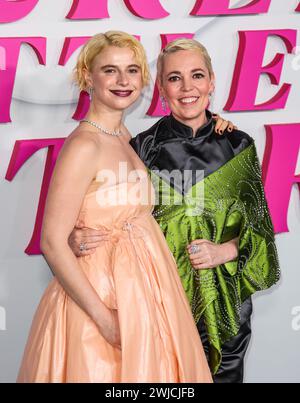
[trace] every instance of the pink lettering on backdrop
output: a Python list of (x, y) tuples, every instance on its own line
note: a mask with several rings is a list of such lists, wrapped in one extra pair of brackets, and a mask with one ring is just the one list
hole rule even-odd
[[(147, 115), (155, 117), (164, 116), (169, 114), (171, 112), (170, 111), (167, 107), (167, 111), (164, 111), (160, 97), (158, 86), (156, 83), (154, 90), (154, 92), (151, 105), (147, 113)], [(193, 39), (195, 34), (185, 33), (181, 33), (183, 34), (161, 34), (162, 49), (164, 49), (168, 43), (180, 38), (184, 38)]]
[(85, 118), (86, 115), (88, 111), (90, 105), (90, 101), (89, 94), (85, 91), (81, 91), (79, 95), (79, 98), (76, 110), (73, 116), (72, 115), (72, 119), (79, 121)]
[[(64, 39), (65, 40), (59, 61), (59, 65), (63, 66), (67, 63), (69, 59), (77, 49), (85, 44), (91, 37), (69, 37)], [(84, 118), (88, 110), (90, 103), (89, 97), (86, 91), (81, 91), (79, 97), (78, 105), (74, 114), (72, 118), (76, 120), (80, 120)]]
[(98, 19), (109, 18), (108, 8), (107, 6), (108, 0), (73, 0), (73, 3), (71, 9), (66, 18), (75, 20), (92, 19)]
[(284, 84), (273, 98), (259, 105), (255, 104), (259, 81), (261, 74), (267, 74), (273, 85), (279, 85), (282, 70), (284, 61), (284, 54), (277, 54), (271, 63), (266, 66), (262, 67), (267, 41), (270, 36), (277, 36), (285, 43), (288, 53), (292, 53), (297, 41), (297, 30), (285, 30), (239, 31), (240, 43), (229, 98), (223, 110), (236, 111), (255, 111), (279, 109), (285, 107), (289, 94), (291, 88), (291, 84)]
[(254, 14), (267, 13), (271, 4), (271, 0), (253, 0), (248, 2), (250, 3), (241, 7), (229, 8), (230, 4), (230, 0), (220, 0), (216, 1), (208, 0), (197, 0), (194, 8), (191, 13), (191, 15), (199, 15), (197, 16), (206, 15), (233, 15)]
[(300, 191), (300, 175), (295, 175), (300, 147), (300, 124), (281, 124), (277, 125), (266, 125), (267, 140), (263, 163), (263, 177), (267, 199), (273, 222), (276, 233), (289, 232), (287, 223), (288, 211), (291, 196), (292, 186), (297, 183)]
[[(71, 9), (66, 18), (71, 19), (75, 19), (79, 20), (86, 19), (98, 19), (109, 18), (108, 5), (108, 0), (74, 0)], [(132, 14), (138, 17), (146, 19), (160, 19), (165, 17), (169, 15), (169, 14), (162, 6), (159, 0), (149, 0), (145, 1), (137, 0), (123, 0), (126, 6)]]
[(46, 61), (46, 38), (32, 37), (21, 37), (19, 38), (0, 38), (0, 48), (5, 49), (5, 68), (0, 70), (0, 123), (4, 123), (11, 122), (10, 113), (10, 108), (16, 73), (21, 44), (27, 44), (33, 48), (40, 64), (45, 65)]
[(135, 0), (124, 0), (125, 3), (130, 12), (134, 15), (141, 18), (148, 19), (160, 19), (169, 16), (169, 14), (162, 6), (159, 0), (149, 0), (145, 1)]
[(2, 47), (0, 47), (0, 71), (6, 69), (6, 52), (4, 48)]
[(77, 49), (85, 44), (91, 37), (90, 36), (86, 36), (84, 37), (66, 37), (64, 43), (63, 47), (58, 64), (62, 66), (66, 66), (65, 65), (73, 54)]
[(29, 255), (41, 254), (40, 245), (40, 241), (41, 231), (46, 199), (50, 181), (58, 154), (65, 140), (64, 138), (51, 139), (22, 140), (16, 141), (12, 155), (6, 175), (7, 180), (12, 181), (17, 173), (26, 161), (35, 153), (41, 149), (48, 147), (47, 157), (41, 189), (37, 212), (34, 229), (30, 242), (25, 251)]
[(300, 12), (300, 2), (299, 4), (295, 11)]
[(0, 23), (8, 23), (13, 22), (19, 20), (23, 18), (31, 12), (37, 4), (39, 0), (13, 0), (15, 1), (0, 0)]

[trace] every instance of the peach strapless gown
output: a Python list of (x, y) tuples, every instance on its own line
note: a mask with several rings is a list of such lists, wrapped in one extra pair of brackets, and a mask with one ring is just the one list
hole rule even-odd
[(111, 205), (98, 204), (104, 195), (97, 181), (92, 182), (84, 200), (78, 220), (86, 227), (97, 229), (105, 228), (110, 230), (111, 240), (103, 242), (93, 255), (78, 258), (79, 264), (104, 303), (110, 308), (118, 310), (121, 335), (121, 351), (111, 346), (102, 336), (94, 323), (68, 296), (55, 278), (50, 283), (41, 301), (34, 318), (18, 378), (19, 382), (211, 382), (211, 375), (194, 320), (178, 274), (176, 264), (158, 224), (152, 216), (154, 190), (148, 177), (139, 180), (136, 184), (126, 182), (105, 188), (111, 198), (115, 193), (122, 197), (142, 193), (151, 194), (150, 202), (136, 203), (128, 202)]

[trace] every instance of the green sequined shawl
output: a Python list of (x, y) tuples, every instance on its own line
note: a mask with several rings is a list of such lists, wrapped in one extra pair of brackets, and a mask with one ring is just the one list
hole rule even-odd
[[(177, 263), (180, 277), (191, 307), (196, 324), (202, 316), (204, 319), (210, 344), (210, 363), (212, 371), (216, 373), (221, 361), (222, 345), (238, 333), (240, 326), (240, 314), (241, 304), (256, 291), (267, 289), (278, 281), (280, 273), (272, 223), (266, 201), (261, 176), (261, 171), (255, 145), (251, 144), (243, 151), (190, 189), (183, 200), (183, 196), (158, 175), (150, 171), (151, 177), (159, 200), (154, 210), (154, 216), (159, 223)], [(222, 243), (239, 236), (239, 255), (236, 260), (209, 270), (196, 270), (192, 268), (187, 253), (186, 246), (195, 239), (205, 239), (218, 243)], [(204, 185), (204, 210), (197, 212), (199, 205), (199, 187)], [(170, 205), (163, 205), (161, 200), (167, 200), (170, 194)]]

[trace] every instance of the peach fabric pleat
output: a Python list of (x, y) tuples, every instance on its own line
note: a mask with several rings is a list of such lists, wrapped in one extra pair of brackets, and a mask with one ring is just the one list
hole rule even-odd
[[(104, 228), (110, 231), (110, 240), (103, 242), (93, 255), (77, 258), (80, 266), (104, 303), (110, 308), (118, 310), (121, 334), (121, 351), (107, 343), (92, 320), (68, 296), (55, 278), (50, 283), (41, 301), (34, 318), (18, 378), (18, 382), (199, 382), (212, 382), (211, 375), (194, 320), (178, 274), (176, 264), (158, 224), (152, 216), (154, 191), (149, 178), (139, 181), (140, 191), (151, 193), (148, 203), (121, 203), (105, 205), (99, 204), (98, 181), (92, 183), (84, 200), (78, 222), (89, 228), (99, 229)], [(109, 192), (127, 195), (134, 186), (127, 181), (110, 187)]]

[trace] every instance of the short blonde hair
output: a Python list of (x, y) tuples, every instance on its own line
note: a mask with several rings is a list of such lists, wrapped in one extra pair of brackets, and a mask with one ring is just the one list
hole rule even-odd
[(198, 50), (202, 56), (209, 73), (211, 79), (214, 73), (211, 58), (207, 50), (201, 43), (196, 40), (192, 39), (181, 38), (171, 42), (163, 49), (159, 55), (157, 63), (157, 68), (158, 80), (162, 83), (163, 76), (164, 62), (167, 55), (178, 52), (179, 51)]
[(74, 72), (74, 79), (81, 90), (88, 90), (88, 85), (86, 81), (84, 71), (92, 71), (94, 60), (103, 50), (110, 46), (113, 46), (121, 48), (128, 48), (133, 51), (137, 62), (141, 68), (143, 87), (149, 84), (150, 74), (145, 51), (143, 47), (137, 39), (131, 35), (120, 31), (108, 31), (108, 32), (95, 35), (86, 43), (80, 52)]

